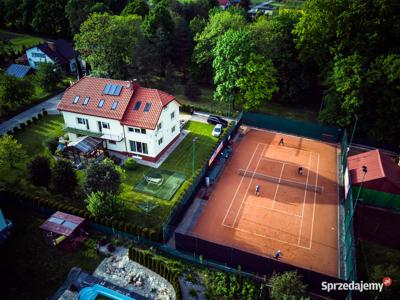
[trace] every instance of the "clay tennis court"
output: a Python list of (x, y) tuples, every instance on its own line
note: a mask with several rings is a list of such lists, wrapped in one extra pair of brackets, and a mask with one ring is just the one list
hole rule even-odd
[[(233, 146), (233, 153), (223, 171), (205, 207), (191, 233), (207, 240), (265, 256), (273, 257), (278, 248), (282, 253), (281, 261), (297, 266), (334, 276), (338, 276), (338, 238), (337, 147), (331, 144), (304, 138), (245, 127), (240, 127), (241, 137)], [(258, 197), (255, 192), (256, 185), (261, 186)], [(298, 167), (303, 167), (303, 174), (298, 174)], [(282, 137), (285, 145), (278, 145)]]

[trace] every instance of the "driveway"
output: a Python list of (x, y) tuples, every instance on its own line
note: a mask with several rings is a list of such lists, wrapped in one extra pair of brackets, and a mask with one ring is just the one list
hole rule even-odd
[(26, 121), (32, 119), (32, 117), (37, 116), (43, 109), (54, 115), (59, 113), (56, 108), (61, 99), (63, 92), (43, 102), (38, 104), (6, 121), (0, 124), (0, 134), (3, 134), (17, 126), (21, 123)]

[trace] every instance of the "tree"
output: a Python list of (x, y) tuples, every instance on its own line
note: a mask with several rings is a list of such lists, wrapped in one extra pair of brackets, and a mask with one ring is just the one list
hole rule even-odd
[[(208, 70), (208, 73), (211, 74), (211, 67), (213, 59), (213, 50), (217, 43), (218, 39), (226, 33), (229, 29), (238, 30), (245, 27), (246, 23), (246, 19), (241, 15), (237, 13), (233, 13), (230, 11), (223, 11), (217, 10), (213, 13), (212, 13), (206, 26), (202, 32), (195, 35), (194, 40), (197, 43), (194, 49), (193, 58), (194, 62), (199, 65), (199, 69), (200, 68)], [(246, 45), (248, 42), (246, 40)]]
[(194, 81), (191, 77), (185, 84), (184, 93), (187, 98), (191, 100), (194, 100), (201, 96), (201, 91), (199, 87)]
[(168, 38), (172, 38), (174, 31), (174, 23), (168, 8), (168, 4), (166, 0), (160, 0), (150, 11), (146, 16), (143, 21), (141, 28), (144, 36), (149, 39), (156, 39), (157, 31), (161, 29)]
[(16, 164), (22, 161), (26, 158), (26, 153), (21, 144), (15, 139), (10, 135), (7, 135), (7, 134), (0, 137), (0, 166), (5, 167), (16, 168)]
[(235, 101), (242, 96), (236, 82), (246, 74), (246, 65), (255, 46), (250, 41), (249, 33), (243, 29), (236, 30), (230, 29), (218, 40), (213, 52), (214, 60), (213, 59), (214, 78), (214, 82), (217, 86), (213, 96), (216, 100), (230, 103), (234, 105)]
[(370, 293), (371, 299), (389, 300), (392, 299), (399, 299), (400, 295), (400, 286), (398, 283), (397, 279), (400, 275), (400, 266), (393, 264), (381, 264), (373, 266), (372, 271), (370, 275), (370, 281), (380, 283), (384, 277), (390, 277), (393, 281), (392, 285), (388, 287), (384, 286), (382, 291), (371, 291)]
[(236, 80), (236, 85), (240, 90), (241, 97), (239, 99), (239, 104), (245, 109), (250, 109), (260, 107), (262, 104), (271, 99), (273, 94), (279, 90), (277, 85), (276, 72), (271, 60), (266, 60), (263, 56), (255, 54), (251, 54), (249, 62), (245, 65), (245, 75)]
[(110, 218), (115, 217), (119, 218), (123, 216), (125, 207), (123, 200), (118, 196), (111, 193), (97, 192), (92, 192), (88, 197), (86, 201), (87, 203), (87, 207), (88, 211), (92, 213), (94, 216), (103, 217), (108, 217)]
[(72, 196), (78, 184), (78, 181), (76, 173), (70, 161), (64, 160), (58, 160), (55, 165), (52, 171), (52, 185), (55, 191), (65, 196)]
[(42, 62), (44, 63), (40, 63), (36, 72), (35, 81), (36, 79), (37, 84), (47, 92), (51, 92), (55, 90), (61, 81), (63, 77), (63, 73), (60, 67), (57, 63), (52, 63)]
[(25, 79), (21, 79), (5, 74), (0, 74), (0, 104), (2, 110), (10, 109), (11, 110), (15, 110), (30, 100), (34, 92), (34, 88), (32, 84), (29, 80)]
[(50, 163), (48, 157), (42, 156), (43, 155), (38, 155), (28, 163), (28, 177), (31, 183), (37, 186), (48, 186), (50, 182), (51, 176), (51, 172)]
[(295, 271), (286, 272), (281, 274), (273, 274), (271, 278), (269, 279), (269, 283), (272, 287), (270, 291), (270, 297), (272, 300), (289, 299), (299, 299), (302, 297), (306, 296), (306, 291), (307, 285), (302, 282), (302, 277)]
[(37, 0), (34, 11), (33, 15), (32, 24), (33, 29), (38, 33), (53, 36), (58, 36), (62, 37), (69, 36), (69, 30), (68, 21), (65, 14), (65, 7), (68, 0), (55, 0), (51, 1), (43, 0)]
[(81, 25), (80, 32), (74, 36), (76, 50), (80, 52), (85, 60), (90, 64), (93, 70), (104, 73), (113, 78), (123, 79), (126, 75), (126, 70), (125, 65), (133, 63), (135, 58), (132, 51), (137, 44), (140, 38), (140, 32), (139, 28), (141, 20), (139, 16), (134, 15), (124, 16), (112, 16), (106, 13), (102, 14), (94, 13)]
[(149, 7), (146, 1), (142, 0), (133, 0), (126, 5), (121, 14), (121, 15), (126, 16), (131, 14), (138, 15), (144, 17), (148, 14), (149, 10)]
[(100, 192), (116, 194), (118, 193), (121, 182), (121, 177), (113, 162), (108, 159), (106, 159), (100, 162), (90, 162), (86, 170), (84, 186), (85, 192), (89, 194), (100, 191)]
[(79, 32), (80, 26), (87, 18), (94, 4), (95, 4), (93, 0), (68, 0), (67, 4), (65, 8), (65, 14), (68, 20), (70, 29), (73, 35)]

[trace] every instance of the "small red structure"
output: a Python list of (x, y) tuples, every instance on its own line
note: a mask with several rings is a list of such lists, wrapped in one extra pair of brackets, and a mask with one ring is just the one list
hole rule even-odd
[(40, 230), (41, 229), (46, 232), (46, 236), (49, 243), (55, 246), (65, 241), (67, 241), (62, 244), (69, 242), (70, 246), (76, 246), (77, 242), (82, 240), (82, 235), (83, 233), (87, 234), (83, 230), (83, 226), (85, 219), (80, 217), (57, 211), (40, 226)]

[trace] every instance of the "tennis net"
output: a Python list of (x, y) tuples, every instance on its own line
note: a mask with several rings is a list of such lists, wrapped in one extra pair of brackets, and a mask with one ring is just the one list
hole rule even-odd
[(239, 169), (239, 175), (247, 177), (250, 177), (260, 179), (279, 184), (284, 184), (290, 186), (311, 191), (316, 191), (314, 192), (322, 193), (324, 190), (323, 186), (319, 186), (308, 184), (306, 184), (287, 179), (283, 178), (280, 178), (250, 171), (242, 170), (244, 169)]

